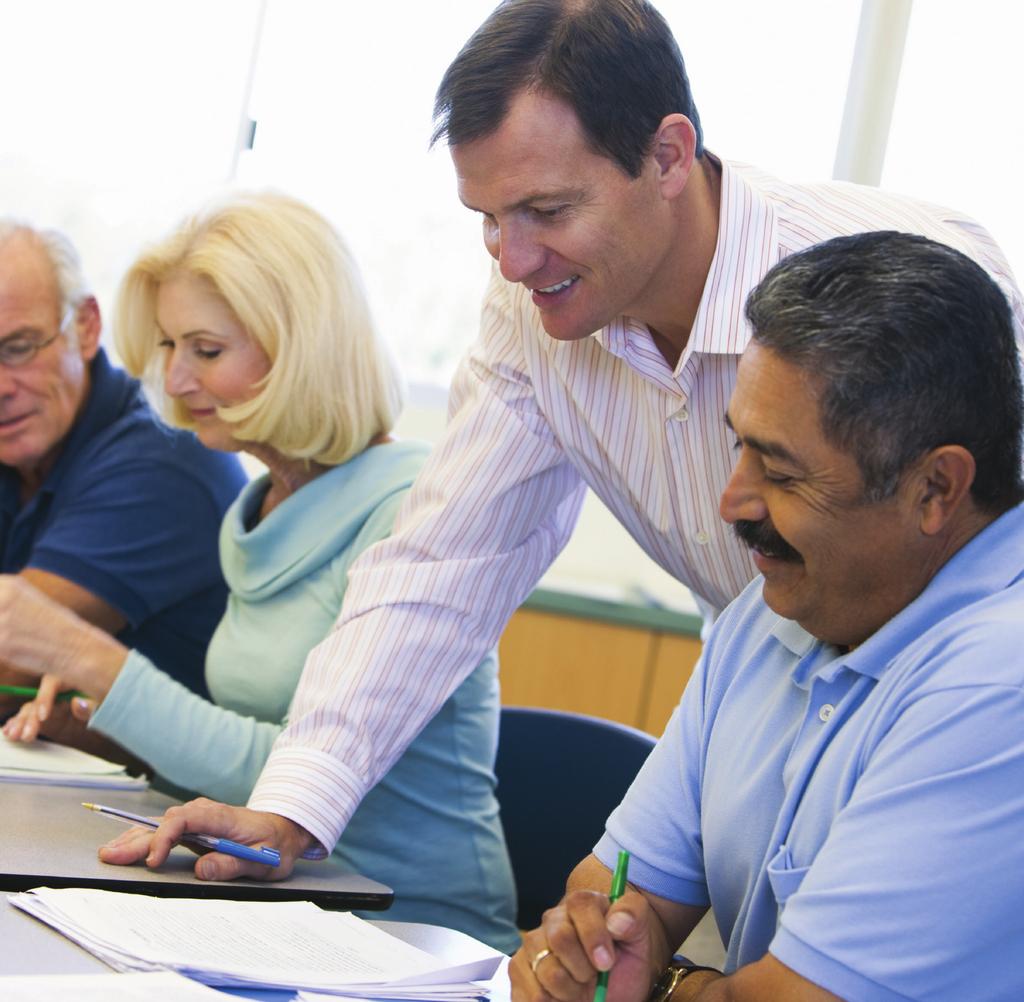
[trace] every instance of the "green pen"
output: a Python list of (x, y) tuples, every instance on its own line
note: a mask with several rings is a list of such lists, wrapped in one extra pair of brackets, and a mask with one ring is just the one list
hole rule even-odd
[[(11, 695), (21, 697), (28, 699), (35, 699), (38, 695), (38, 689), (30, 687), (12, 685), (0, 684), (0, 695)], [(56, 698), (58, 702), (62, 702), (69, 701), (74, 698), (85, 697), (85, 694), (76, 690), (67, 690), (59, 693)]]
[[(617, 901), (623, 894), (626, 888), (630, 855), (628, 851), (620, 850), (618, 854), (617, 864), (613, 876), (609, 896), (610, 903)], [(605, 1002), (609, 977), (609, 971), (601, 971), (598, 976), (594, 998), (594, 1002)]]

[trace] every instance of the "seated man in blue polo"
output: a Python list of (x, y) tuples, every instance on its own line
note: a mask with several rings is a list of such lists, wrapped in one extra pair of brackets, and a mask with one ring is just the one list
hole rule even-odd
[[(36, 587), (161, 664), (192, 690), (206, 693), (202, 674), (206, 647), (226, 604), (226, 587), (219, 568), (217, 539), (223, 514), (246, 480), (237, 458), (205, 449), (192, 434), (166, 428), (151, 412), (138, 382), (110, 365), (99, 345), (101, 322), (96, 300), (88, 291), (76, 252), (63, 235), (0, 219), (0, 573), (21, 573)], [(36, 681), (0, 664), (0, 683), (35, 685)], [(0, 695), (0, 716), (7, 716), (18, 702)]]
[[(726, 419), (736, 439), (736, 466), (721, 498), (721, 513), (750, 548), (761, 573), (719, 618), (674, 717), (590, 856), (573, 871), (564, 900), (529, 934), (511, 966), (514, 1002), (591, 1002), (597, 971), (610, 969), (607, 1002), (735, 1002), (853, 1000), (860, 1002), (1009, 1002), (1024, 999), (1024, 837), (1024, 505), (1021, 373), (1008, 304), (990, 277), (960, 253), (921, 237), (870, 232), (830, 241), (786, 259), (768, 274), (746, 303), (754, 338), (741, 360)], [(670, 957), (710, 904), (728, 950), (724, 973)], [(621, 850), (629, 850), (629, 890), (610, 906), (609, 878)]]

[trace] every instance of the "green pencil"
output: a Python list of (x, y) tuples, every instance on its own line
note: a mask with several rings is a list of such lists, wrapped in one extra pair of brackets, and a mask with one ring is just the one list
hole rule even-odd
[[(0, 695), (10, 695), (32, 699), (38, 697), (38, 689), (30, 687), (12, 685), (0, 684)], [(85, 694), (76, 690), (67, 690), (59, 693), (57, 697), (57, 701), (70, 701), (71, 699), (85, 696)]]
[[(613, 876), (609, 896), (610, 903), (614, 903), (622, 896), (626, 888), (629, 860), (630, 856), (628, 851), (620, 850), (618, 854), (617, 864)], [(609, 977), (609, 971), (601, 971), (598, 977), (594, 998), (594, 1002), (605, 1002)]]

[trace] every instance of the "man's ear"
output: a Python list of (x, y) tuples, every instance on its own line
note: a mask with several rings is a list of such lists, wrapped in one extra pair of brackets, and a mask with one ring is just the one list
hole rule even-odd
[(696, 134), (693, 125), (686, 116), (677, 113), (666, 116), (660, 124), (654, 138), (652, 155), (659, 169), (658, 178), (663, 197), (674, 198), (683, 190), (695, 162)]
[(83, 360), (87, 362), (92, 360), (99, 348), (102, 325), (100, 312), (97, 300), (92, 296), (87, 296), (78, 306), (75, 312), (74, 324), (79, 352)]
[(959, 445), (939, 446), (927, 454), (918, 466), (916, 477), (921, 531), (927, 535), (937, 535), (945, 527), (967, 498), (976, 473), (976, 462), (970, 451)]

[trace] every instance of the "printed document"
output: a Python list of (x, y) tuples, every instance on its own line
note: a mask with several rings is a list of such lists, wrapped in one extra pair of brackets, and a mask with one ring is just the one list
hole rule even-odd
[(348, 913), (324, 911), (309, 902), (272, 902), (161, 898), (100, 890), (39, 888), (9, 897), (10, 903), (52, 926), (119, 971), (172, 970), (212, 986), (281, 988), (382, 997), (451, 1000), (480, 997), (481, 988), (468, 982), (490, 979), (504, 955), (466, 936), (467, 947), (460, 957), (439, 959)]

